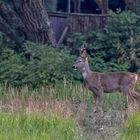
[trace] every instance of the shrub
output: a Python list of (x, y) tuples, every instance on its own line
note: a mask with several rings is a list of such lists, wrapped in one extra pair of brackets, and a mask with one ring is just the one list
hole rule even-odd
[(17, 84), (22, 80), (24, 76), (22, 72), (23, 72), (25, 66), (24, 62), (25, 64), (25, 60), (19, 53), (18, 55), (17, 51), (15, 51), (17, 46), (3, 34), (0, 34), (0, 83), (6, 83)]
[(26, 68), (26, 79), (23, 80), (27, 81), (24, 83), (38, 84), (54, 84), (63, 82), (65, 79), (68, 83), (68, 81), (72, 81), (75, 79), (77, 79), (81, 77), (76, 78), (73, 70), (72, 67), (74, 61), (74, 57), (71, 55), (70, 55), (68, 50), (64, 49), (59, 49), (53, 48), (47, 45), (32, 44), (30, 43), (28, 44), (26, 44), (26, 48), (30, 51), (32, 52), (32, 61), (28, 62)]
[(1, 35), (1, 39), (0, 48), (1, 48), (0, 53), (0, 67), (1, 65), (0, 74), (0, 82), (3, 83), (7, 83), (18, 86), (28, 84), (35, 87), (35, 86), (53, 84), (60, 83), (64, 81), (74, 81), (78, 80), (80, 77), (79, 75), (78, 78), (72, 68), (72, 64), (74, 63), (74, 56), (70, 55), (68, 50), (64, 49), (59, 49), (53, 48), (47, 44), (45, 45), (40, 44), (30, 43), (25, 44), (24, 49), (25, 47), (28, 52), (31, 52), (32, 56), (32, 60), (28, 61), (25, 57), (24, 53), (22, 53), (18, 50), (16, 45), (10, 41), (3, 35)]

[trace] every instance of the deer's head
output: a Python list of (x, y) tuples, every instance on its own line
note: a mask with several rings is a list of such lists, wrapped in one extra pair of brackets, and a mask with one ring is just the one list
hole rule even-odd
[(79, 56), (75, 62), (73, 66), (74, 69), (76, 70), (85, 71), (86, 64), (88, 60), (87, 53), (85, 48), (81, 48), (79, 52), (80, 52), (79, 55)]

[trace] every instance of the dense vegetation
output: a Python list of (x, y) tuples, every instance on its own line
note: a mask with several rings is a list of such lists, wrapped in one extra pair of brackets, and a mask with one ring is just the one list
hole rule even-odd
[(6, 40), (6, 38), (2, 35), (1, 34), (2, 45), (1, 43), (0, 58), (0, 67), (1, 65), (0, 74), (0, 82), (3, 83), (9, 83), (13, 85), (24, 85), (26, 84), (35, 86), (40, 85), (52, 84), (64, 81), (64, 78), (69, 80), (70, 82), (75, 76), (72, 69), (73, 57), (71, 56), (70, 55), (68, 51), (64, 49), (58, 50), (51, 47), (47, 45), (35, 44), (30, 43), (26, 44), (26, 49), (27, 47), (29, 52), (30, 50), (32, 54), (32, 60), (28, 61), (23, 53), (18, 53), (17, 50), (14, 45), (9, 45), (10, 42)]
[[(73, 82), (81, 80), (81, 77), (79, 73), (72, 70), (72, 65), (76, 57), (77, 49), (82, 46), (83, 41), (87, 41), (87, 46), (90, 50), (89, 55), (90, 53), (90, 62), (91, 66), (94, 70), (103, 72), (106, 71), (130, 71), (140, 73), (139, 65), (140, 51), (140, 18), (132, 12), (122, 12), (118, 11), (117, 13), (111, 13), (108, 24), (102, 31), (93, 31), (85, 35), (78, 33), (76, 33), (70, 37), (74, 40), (74, 45), (71, 51), (66, 48), (68, 47), (63, 47), (56, 49), (46, 44), (46, 45), (30, 43), (27, 43), (24, 45), (25, 51), (16, 45), (3, 34), (0, 34), (0, 68), (1, 66), (0, 73), (0, 83), (9, 83), (13, 85), (18, 85), (18, 86), (26, 84), (36, 86), (50, 84), (58, 83), (64, 81), (64, 78), (68, 82), (72, 81)], [(29, 62), (26, 55), (26, 51), (31, 53), (31, 58)]]

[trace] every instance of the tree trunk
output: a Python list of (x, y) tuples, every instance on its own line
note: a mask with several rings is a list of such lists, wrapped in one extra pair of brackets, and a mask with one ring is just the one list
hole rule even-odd
[(101, 10), (102, 10), (102, 14), (107, 14), (108, 12), (108, 0), (95, 0), (95, 1), (98, 5)]
[(125, 0), (125, 4), (126, 4), (129, 10), (135, 11), (135, 6), (136, 2), (133, 0)]
[(76, 13), (80, 13), (80, 8), (81, 6), (80, 7), (80, 3), (81, 5), (80, 0), (73, 0), (74, 6), (74, 12)]
[(57, 11), (57, 6), (58, 0), (51, 0), (52, 7), (52, 11)]
[(54, 47), (56, 44), (56, 42), (53, 30), (52, 31), (52, 26), (49, 20), (46, 9), (45, 8), (43, 5), (43, 0), (13, 0), (14, 7), (10, 6), (9, 6), (5, 3), (1, 3), (0, 6), (0, 31), (4, 32), (6, 34), (18, 44), (21, 45), (26, 41), (28, 40), (29, 41), (40, 43), (49, 43), (53, 45)]
[(138, 0), (136, 0), (136, 12), (139, 16), (140, 14), (140, 1)]
[(101, 10), (103, 9), (103, 0), (95, 0), (95, 1)]
[(71, 13), (71, 0), (67, 0), (68, 2), (67, 8), (68, 10), (67, 9), (68, 13)]

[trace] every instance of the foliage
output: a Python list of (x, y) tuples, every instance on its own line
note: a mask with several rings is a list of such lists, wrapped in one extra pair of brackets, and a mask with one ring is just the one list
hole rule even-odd
[(89, 33), (86, 34), (86, 35), (78, 33), (74, 34), (73, 38), (76, 45), (75, 44), (74, 48), (80, 47), (84, 40), (85, 41), (87, 42), (87, 47), (91, 49), (90, 53), (92, 57), (92, 59), (91, 57), (93, 64), (98, 63), (99, 67), (93, 66), (96, 70), (101, 71), (112, 71), (125, 70), (129, 70), (133, 72), (138, 70), (139, 66), (140, 50), (140, 17), (135, 14), (129, 11), (125, 12), (118, 11), (117, 13), (110, 12), (110, 15), (107, 26), (102, 30), (104, 31), (93, 31)]
[(4, 35), (2, 34), (0, 34), (0, 68), (1, 66), (0, 73), (0, 82), (3, 83), (12, 83), (17, 84), (22, 80), (24, 75), (23, 74), (23, 70), (25, 66), (24, 63), (25, 60), (21, 58), (21, 56), (20, 55), (16, 53), (15, 48), (16, 50), (16, 45)]
[(32, 56), (32, 60), (28, 61), (22, 53), (18, 53), (21, 51), (18, 51), (15, 44), (8, 40), (5, 36), (1, 34), (1, 38), (0, 49), (1, 47), (0, 54), (0, 67), (1, 65), (0, 74), (0, 82), (3, 83), (10, 83), (10, 84), (18, 86), (28, 84), (34, 86), (44, 85), (49, 84), (61, 83), (65, 79), (68, 81), (72, 81), (79, 78), (74, 72), (72, 68), (72, 64), (74, 63), (74, 57), (70, 55), (68, 50), (64, 49), (56, 49), (46, 44), (46, 45), (37, 44), (29, 43), (25, 44), (24, 49), (25, 47), (28, 52), (31, 52)]
[(16, 140), (22, 139), (20, 140), (30, 140), (28, 139), (37, 140), (57, 140), (79, 140), (79, 139), (75, 131), (76, 127), (73, 120), (70, 118), (65, 118), (53, 115), (51, 116), (33, 115), (17, 114), (11, 114), (5, 113), (7, 114), (1, 114), (0, 117), (0, 139), (3, 140), (7, 140), (11, 139)]
[(136, 113), (138, 114), (135, 114), (129, 117), (127, 121), (125, 123), (123, 127), (122, 136), (122, 140), (139, 140), (140, 138), (140, 113)]
[(72, 67), (74, 61), (74, 57), (70, 55), (68, 50), (64, 49), (59, 49), (53, 48), (47, 45), (35, 44), (28, 43), (30, 44), (26, 44), (26, 48), (30, 51), (32, 52), (32, 61), (28, 62), (26, 68), (26, 72), (28, 73), (24, 73), (28, 76), (24, 76), (27, 78), (25, 83), (38, 85), (39, 84), (45, 84), (56, 83), (60, 83), (64, 81), (65, 78), (67, 82), (68, 81), (71, 81), (75, 79), (76, 79), (76, 75), (75, 75), (73, 70)]
[(81, 81), (81, 74), (78, 72), (76, 72), (71, 68), (74, 62), (75, 56), (70, 54), (76, 54), (76, 50), (80, 47), (84, 40), (87, 42), (87, 46), (90, 50), (90, 56), (91, 56), (89, 60), (91, 67), (94, 70), (102, 72), (111, 71), (124, 71), (128, 70), (134, 72), (140, 73), (139, 64), (140, 60), (140, 20), (138, 16), (131, 12), (122, 12), (118, 11), (117, 13), (110, 13), (110, 17), (107, 26), (101, 31), (93, 31), (89, 33), (85, 34), (75, 33), (72, 37), (75, 43), (75, 45), (71, 52), (63, 47), (59, 48), (54, 48), (46, 44), (44, 45), (41, 44), (27, 43), (24, 46), (26, 51), (31, 53), (32, 58), (29, 62), (25, 57), (24, 51), (20, 47), (16, 45), (4, 35), (0, 33), (0, 67), (1, 65), (0, 74), (0, 83), (7, 83), (18, 86), (29, 84), (35, 87), (37, 86), (54, 84), (58, 83), (62, 83), (64, 81), (70, 82), (70, 81), (74, 82)]

